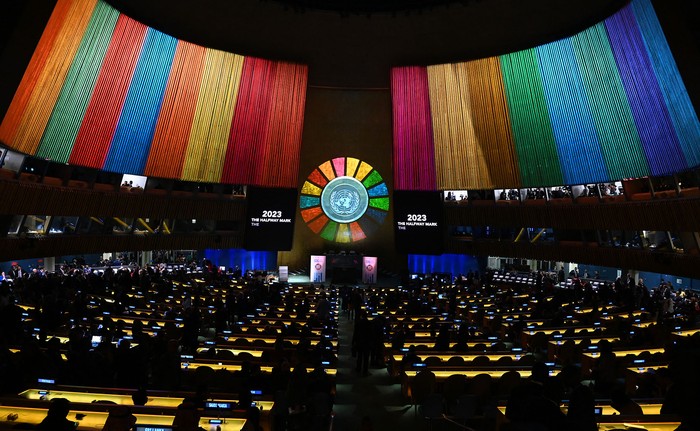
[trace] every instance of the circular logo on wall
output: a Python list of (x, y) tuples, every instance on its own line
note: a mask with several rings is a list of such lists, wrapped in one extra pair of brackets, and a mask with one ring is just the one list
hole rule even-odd
[(329, 241), (345, 243), (355, 242), (364, 239), (383, 223), (389, 210), (389, 199), (387, 186), (379, 173), (370, 164), (351, 157), (340, 157), (327, 161), (320, 165), (310, 174), (302, 187), (300, 200), (301, 216), (312, 231)]

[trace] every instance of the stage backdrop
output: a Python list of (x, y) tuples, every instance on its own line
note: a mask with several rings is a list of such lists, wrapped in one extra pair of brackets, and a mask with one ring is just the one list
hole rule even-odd
[[(293, 251), (279, 253), (280, 264), (289, 265), (291, 270), (308, 268), (310, 255), (354, 250), (358, 255), (380, 256), (384, 267), (395, 268), (394, 263), (403, 260), (401, 267), (405, 267), (405, 258), (397, 258), (392, 227), (393, 211), (391, 203), (391, 195), (393, 188), (391, 160), (391, 101), (389, 89), (367, 90), (330, 89), (309, 87), (306, 101), (305, 123), (298, 183), (301, 207), (296, 218)], [(332, 222), (321, 210), (320, 202), (322, 193), (331, 180), (340, 176), (350, 176), (358, 180), (367, 193), (368, 204), (366, 213), (355, 222)], [(338, 208), (340, 213), (351, 212), (352, 208)]]

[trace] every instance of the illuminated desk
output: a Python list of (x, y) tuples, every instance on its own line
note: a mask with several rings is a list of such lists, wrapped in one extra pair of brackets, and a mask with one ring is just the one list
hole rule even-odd
[[(79, 403), (91, 403), (96, 400), (105, 401), (111, 401), (117, 404), (133, 406), (132, 394), (99, 393), (101, 392), (85, 392), (54, 390), (29, 389), (18, 394), (25, 398), (33, 400), (41, 400), (43, 395), (39, 392), (47, 392), (44, 399), (49, 400), (56, 398), (65, 398), (72, 402)], [(148, 406), (169, 407), (176, 408), (182, 403), (183, 398), (162, 397), (148, 396)]]
[(637, 310), (632, 312), (628, 311), (602, 311), (600, 318), (602, 320), (613, 320), (617, 318), (629, 319), (633, 318), (634, 319), (638, 319), (647, 312), (645, 311)]
[[(648, 403), (650, 404), (639, 403), (644, 415), (659, 415), (661, 410), (662, 404), (658, 403)], [(619, 415), (619, 412), (609, 405), (596, 404), (596, 408), (601, 408), (603, 416), (608, 416)], [(506, 406), (498, 406), (499, 411), (505, 415), (506, 410)], [(568, 409), (566, 405), (560, 407), (563, 413), (567, 413)]]
[[(240, 371), (242, 367), (242, 364), (218, 362), (214, 363), (208, 362), (203, 362), (192, 361), (188, 362), (181, 362), (181, 369), (187, 370), (188, 369), (195, 369), (199, 367), (209, 367), (215, 370)], [(258, 366), (262, 372), (271, 373), (274, 366)], [(334, 368), (324, 368), (325, 372), (330, 375), (335, 376), (338, 371)], [(315, 369), (308, 367), (307, 372), (311, 372)]]
[[(631, 349), (621, 350), (613, 349), (612, 352), (618, 357), (623, 357), (629, 355), (638, 355), (645, 352), (649, 352), (651, 354), (662, 353), (666, 352), (664, 348), (639, 348), (637, 349)], [(600, 356), (600, 352), (584, 352), (583, 354), (591, 357), (596, 358)]]
[(531, 336), (537, 333), (541, 332), (547, 335), (551, 335), (556, 332), (563, 333), (568, 331), (572, 329), (575, 334), (579, 334), (585, 331), (591, 333), (596, 330), (600, 329), (602, 328), (598, 326), (580, 327), (576, 327), (573, 326), (569, 327), (546, 328), (523, 331), (523, 334), (527, 334)]
[[(253, 341), (261, 340), (272, 347), (276, 341), (276, 338), (269, 337), (263, 336), (247, 336), (244, 334), (231, 334), (231, 335), (224, 337), (224, 341), (229, 342), (229, 343), (234, 342), (238, 339), (244, 339), (252, 343)], [(297, 345), (301, 341), (297, 338), (288, 338), (284, 337), (282, 341), (288, 342), (293, 345)], [(313, 337), (308, 339), (312, 345), (317, 344), (321, 339), (317, 337)], [(330, 340), (332, 345), (336, 348), (338, 344), (338, 340)], [(228, 348), (229, 346), (224, 344), (224, 347)]]
[(645, 322), (638, 322), (633, 324), (632, 326), (641, 329), (650, 327), (657, 324), (656, 323), (655, 321), (647, 321)]
[[(651, 354), (661, 353), (663, 354), (665, 350), (664, 348), (639, 348), (641, 349), (618, 350), (614, 350), (612, 351), (617, 359), (623, 358), (628, 355), (632, 355), (636, 356), (644, 352), (648, 352)], [(587, 370), (592, 368), (594, 361), (600, 357), (600, 352), (594, 351), (588, 351), (582, 353), (581, 367), (584, 372)]]
[(673, 335), (680, 337), (688, 337), (700, 332), (700, 328), (695, 328), (691, 329), (673, 332)]
[(257, 358), (261, 357), (263, 352), (262, 350), (242, 349), (231, 348), (225, 347), (227, 348), (221, 347), (212, 346), (210, 347), (201, 347), (197, 348), (197, 353), (199, 354), (207, 352), (212, 348), (219, 351), (223, 350), (231, 352), (235, 355), (239, 355), (241, 353), (248, 353)]
[(652, 366), (630, 367), (626, 369), (636, 374), (643, 374), (649, 372), (653, 372), (662, 369), (667, 369), (669, 365), (652, 365)]
[[(525, 353), (516, 354), (514, 353), (486, 353), (464, 354), (454, 353), (456, 354), (431, 354), (427, 352), (423, 355), (418, 355), (425, 358), (430, 357), (436, 357), (445, 362), (454, 357), (461, 357), (466, 362), (470, 362), (479, 357), (487, 357), (490, 361), (494, 362), (501, 358), (508, 357), (514, 360), (520, 359), (520, 357), (525, 355)], [(404, 356), (395, 354), (392, 356), (395, 362), (401, 362)]]
[(654, 365), (650, 366), (630, 367), (625, 370), (625, 383), (626, 389), (628, 393), (632, 393), (636, 389), (637, 383), (641, 376), (646, 373), (653, 373), (659, 370), (666, 369), (669, 367), (666, 365)]
[(184, 325), (181, 321), (173, 320), (167, 320), (152, 318), (136, 316), (137, 317), (130, 317), (113, 315), (102, 315), (104, 316), (99, 316), (94, 320), (101, 322), (106, 318), (110, 318), (115, 326), (119, 321), (123, 321), (127, 325), (133, 326), (135, 321), (139, 321), (143, 324), (144, 328), (152, 328), (152, 325), (148, 325), (151, 323), (158, 325), (161, 329), (164, 328), (167, 323), (171, 323), (175, 325), (178, 329)]
[[(658, 403), (649, 403), (651, 404), (638, 403), (642, 409), (644, 415), (659, 415), (661, 411), (662, 404)], [(619, 412), (609, 405), (601, 405), (596, 407), (602, 407), (602, 414), (606, 416), (619, 415)]]
[[(122, 405), (133, 406), (132, 393), (102, 392), (88, 392), (57, 390), (29, 389), (20, 393), (19, 396), (32, 400), (41, 400), (42, 395), (41, 392), (47, 392), (44, 399), (49, 400), (56, 398), (65, 398), (74, 403), (85, 403), (90, 404), (97, 400), (102, 401), (110, 401)], [(146, 407), (154, 407), (177, 408), (182, 402), (184, 398), (180, 397), (172, 397), (148, 395), (148, 401)], [(255, 400), (263, 411), (270, 411), (274, 405), (274, 401), (265, 401)], [(237, 403), (238, 399), (222, 399), (216, 398), (217, 401), (224, 402)]]
[(529, 342), (529, 338), (538, 333), (542, 333), (549, 337), (553, 335), (556, 332), (564, 336), (564, 334), (570, 331), (577, 335), (584, 333), (587, 335), (596, 335), (601, 336), (601, 333), (606, 329), (599, 326), (588, 326), (584, 327), (576, 326), (561, 326), (563, 327), (549, 328), (539, 328), (527, 330), (524, 330), (521, 335), (521, 343), (524, 345)]
[[(49, 404), (47, 403), (46, 408), (15, 407), (11, 406), (0, 406), (0, 426), (14, 427), (18, 423), (27, 423), (37, 425), (45, 418)], [(102, 430), (108, 416), (108, 412), (98, 411), (77, 410), (71, 409), (67, 419), (78, 422), (78, 430)], [(137, 413), (133, 415), (137, 418), (137, 424), (146, 424), (171, 426), (175, 415), (154, 415)], [(226, 418), (224, 424), (219, 425), (222, 431), (240, 431), (245, 424), (246, 420), (239, 418)], [(215, 430), (217, 425), (210, 425), (209, 420), (218, 418), (209, 416), (201, 418), (199, 425), (206, 430)], [(8, 421), (8, 415), (16, 414), (18, 416), (16, 420), (12, 421)], [(85, 415), (82, 419), (78, 420), (75, 416), (79, 414)]]
[[(259, 325), (262, 323), (271, 325), (278, 324), (283, 324), (287, 326), (292, 324), (294, 322), (291, 320), (282, 320), (275, 318), (258, 318), (250, 320), (250, 323), (254, 325)], [(302, 323), (302, 324), (306, 322), (306, 320), (301, 320), (299, 321), (293, 321), (296, 323)]]
[(591, 345), (595, 345), (604, 340), (612, 343), (621, 341), (619, 337), (573, 337), (575, 338), (569, 337), (565, 338), (560, 338), (553, 340), (549, 341), (549, 344), (559, 346), (563, 344), (568, 341), (573, 341), (574, 345), (578, 345), (585, 341), (589, 341)]
[[(241, 330), (240, 334), (246, 336), (249, 332), (259, 334), (258, 329), (266, 329), (262, 326), (239, 326), (240, 330)], [(268, 329), (272, 329), (275, 333), (279, 334), (283, 334), (283, 328), (278, 326), (269, 326)], [(309, 331), (314, 335), (315, 337), (321, 336), (322, 329), (313, 329)]]
[(633, 431), (639, 430), (654, 431), (674, 431), (680, 424), (680, 422), (653, 422), (649, 421), (631, 422), (605, 422), (606, 418), (600, 418), (604, 421), (599, 422), (598, 431), (618, 430), (623, 429)]
[[(467, 347), (471, 349), (478, 345), (483, 345), (487, 347), (492, 346), (500, 342), (499, 340), (484, 340), (478, 341), (471, 341), (466, 343)], [(426, 345), (425, 340), (406, 340), (404, 344), (404, 348), (409, 348), (405, 346), (417, 345)], [(421, 356), (431, 356), (432, 350), (418, 350), (415, 352)], [(385, 342), (384, 345), (386, 348), (391, 349), (393, 344), (390, 342)], [(457, 343), (455, 342), (450, 342), (450, 348), (454, 348)], [(435, 344), (433, 343), (427, 343), (430, 344)]]
[[(476, 370), (472, 369), (468, 370), (463, 369), (445, 370), (437, 370), (426, 368), (425, 369), (433, 372), (438, 380), (445, 379), (452, 375), (463, 375), (469, 378), (472, 378), (482, 374), (490, 375), (493, 378), (499, 378), (506, 373), (512, 371), (516, 371), (520, 374), (521, 378), (526, 378), (531, 376), (531, 369), (488, 369)], [(411, 378), (423, 370), (407, 370), (405, 373), (407, 377)], [(554, 371), (550, 371), (550, 375), (555, 375)]]
[(553, 362), (558, 354), (559, 347), (570, 341), (577, 345), (581, 344), (582, 342), (587, 341), (592, 345), (596, 345), (604, 340), (611, 343), (615, 343), (620, 341), (620, 337), (597, 337), (593, 338), (583, 337), (573, 338), (570, 337), (566, 338), (557, 338), (557, 339), (548, 341), (548, 347), (547, 351), (549, 360)]

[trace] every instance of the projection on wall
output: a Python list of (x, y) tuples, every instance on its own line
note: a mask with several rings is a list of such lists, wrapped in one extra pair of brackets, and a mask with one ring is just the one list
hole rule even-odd
[(340, 243), (351, 243), (363, 240), (373, 233), (384, 221), (388, 213), (390, 202), (388, 189), (380, 173), (369, 164), (354, 157), (338, 157), (321, 164), (310, 174), (302, 187), (300, 201), (301, 216), (309, 228), (316, 234), (329, 241)]
[(394, 126), (394, 187), (398, 190), (443, 190), (554, 186), (617, 181), (628, 178), (668, 175), (700, 165), (700, 123), (650, 0), (632, 0), (629, 4), (603, 21), (575, 35), (533, 48), (498, 56), (459, 63), (397, 68), (392, 70), (392, 87)]

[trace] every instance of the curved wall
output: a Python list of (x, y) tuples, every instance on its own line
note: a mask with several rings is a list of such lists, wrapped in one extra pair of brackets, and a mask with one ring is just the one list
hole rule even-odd
[(652, 175), (657, 176), (670, 174), (700, 165), (700, 124), (650, 0), (635, 0), (609, 18), (576, 35), (531, 49), (473, 61), (432, 66), (395, 68), (392, 72), (395, 183), (398, 190), (483, 189), (505, 187), (526, 187), (600, 182)]
[(52, 160), (116, 172), (198, 181), (288, 187), (296, 185), (300, 152), (307, 73), (306, 66), (237, 55), (178, 40), (127, 17), (102, 0), (59, 0), (0, 127), (0, 139), (9, 146), (25, 153)]

